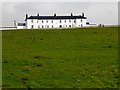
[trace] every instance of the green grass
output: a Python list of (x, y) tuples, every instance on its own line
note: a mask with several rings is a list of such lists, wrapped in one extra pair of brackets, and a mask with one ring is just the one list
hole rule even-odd
[(118, 31), (117, 27), (106, 27), (104, 28), (84, 28), (72, 29), (44, 30), (46, 29), (40, 30), (20, 30), (16, 31), (12, 30), (2, 32), (2, 52), (3, 60), (2, 62), (3, 66), (2, 71), (3, 69), (3, 83), (3, 87), (6, 88), (25, 88), (29, 87), (34, 88), (117, 88), (119, 83), (118, 82)]

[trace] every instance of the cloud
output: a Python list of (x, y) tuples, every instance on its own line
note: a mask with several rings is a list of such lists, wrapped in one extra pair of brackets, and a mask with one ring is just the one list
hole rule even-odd
[(101, 3), (92, 3), (93, 5), (92, 4), (90, 8), (89, 6), (89, 11), (88, 9), (87, 13), (89, 20), (95, 22), (93, 23), (97, 22), (95, 23), (109, 24), (118, 24), (118, 7), (117, 3), (113, 3), (109, 2), (105, 3), (103, 2)]
[(52, 14), (56, 12), (57, 13), (64, 14), (68, 14), (70, 12), (77, 12), (78, 13), (79, 12), (80, 14), (81, 10), (83, 11), (85, 10), (89, 7), (89, 3), (82, 3), (74, 2), (76, 3), (70, 2), (60, 2), (62, 3), (58, 2), (46, 2), (48, 3), (42, 2), (37, 3), (39, 2), (26, 2), (28, 3), (24, 2), (23, 3), (19, 3), (19, 4), (15, 6), (16, 11), (19, 12), (26, 13), (27, 12), (31, 14), (32, 13), (37, 13), (38, 12), (42, 14)]
[(117, 10), (118, 6), (117, 5), (117, 1), (116, 3), (104, 2), (103, 3), (99, 2), (46, 2), (48, 3), (44, 2), (4, 2), (2, 6), (2, 18), (3, 18), (2, 22), (4, 26), (13, 26), (13, 21), (16, 20), (18, 22), (24, 22), (26, 12), (29, 15), (37, 15), (35, 14), (40, 13), (40, 15), (53, 15), (55, 12), (58, 15), (70, 15), (70, 13), (73, 13), (74, 15), (78, 15), (82, 13), (83, 12), (85, 12), (85, 14), (90, 22), (94, 23), (111, 24), (117, 24), (118, 16)]

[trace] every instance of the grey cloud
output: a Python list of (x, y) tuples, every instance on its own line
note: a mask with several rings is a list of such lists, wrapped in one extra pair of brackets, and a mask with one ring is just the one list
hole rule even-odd
[(53, 13), (57, 13), (57, 15), (70, 15), (70, 13), (77, 15), (82, 14), (80, 13), (84, 12), (88, 19), (88, 21), (95, 23), (110, 24), (117, 24), (118, 15), (117, 12), (117, 3), (108, 3), (102, 2), (104, 3), (96, 2), (10, 2), (12, 3), (6, 2), (8, 3), (3, 3), (2, 8), (3, 9), (2, 14), (3, 18), (2, 22), (4, 26), (11, 26), (13, 25), (13, 21), (16, 20), (18, 22), (24, 22), (26, 12), (29, 15), (37, 15), (35, 14), (40, 13), (40, 15), (53, 15)]
[(81, 12), (81, 9), (83, 11), (87, 9), (88, 8), (90, 4), (88, 3), (80, 3), (74, 2), (76, 3), (70, 2), (60, 2), (62, 3), (58, 2), (47, 2), (49, 3), (41, 2), (40, 3), (34, 2), (27, 2), (29, 3), (25, 2), (23, 3), (21, 3), (15, 6), (16, 11), (26, 13), (26, 12), (30, 13), (34, 13), (38, 12), (42, 14), (51, 14), (55, 12), (57, 13), (64, 14), (68, 14), (70, 12), (74, 12), (72, 11), (79, 13), (77, 12)]

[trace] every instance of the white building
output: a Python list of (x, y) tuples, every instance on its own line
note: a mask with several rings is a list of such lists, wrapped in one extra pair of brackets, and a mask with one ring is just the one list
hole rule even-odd
[(17, 23), (17, 29), (26, 29), (26, 23)]
[(57, 16), (55, 13), (54, 16), (40, 16), (39, 14), (36, 16), (32, 16), (28, 17), (27, 13), (26, 16), (25, 23), (18, 23), (17, 28), (20, 29), (26, 29), (24, 28), (28, 29), (32, 29), (47, 28), (72, 28), (81, 27), (90, 26), (88, 25), (87, 24), (87, 19), (84, 15), (84, 13), (81, 14), (83, 15), (74, 16), (71, 12), (71, 15), (69, 16)]

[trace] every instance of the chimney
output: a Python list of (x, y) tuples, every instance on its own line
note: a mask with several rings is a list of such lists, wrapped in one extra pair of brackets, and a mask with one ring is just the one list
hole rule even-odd
[(18, 26), (16, 24), (16, 20), (14, 20), (14, 27)]
[(71, 15), (72, 16), (73, 16), (72, 12)]
[(36, 15), (39, 16), (39, 13)]
[(53, 15), (56, 16), (56, 13)]
[(28, 14), (26, 14), (26, 20), (28, 18)]
[(82, 13), (83, 18), (84, 17), (84, 13)]

